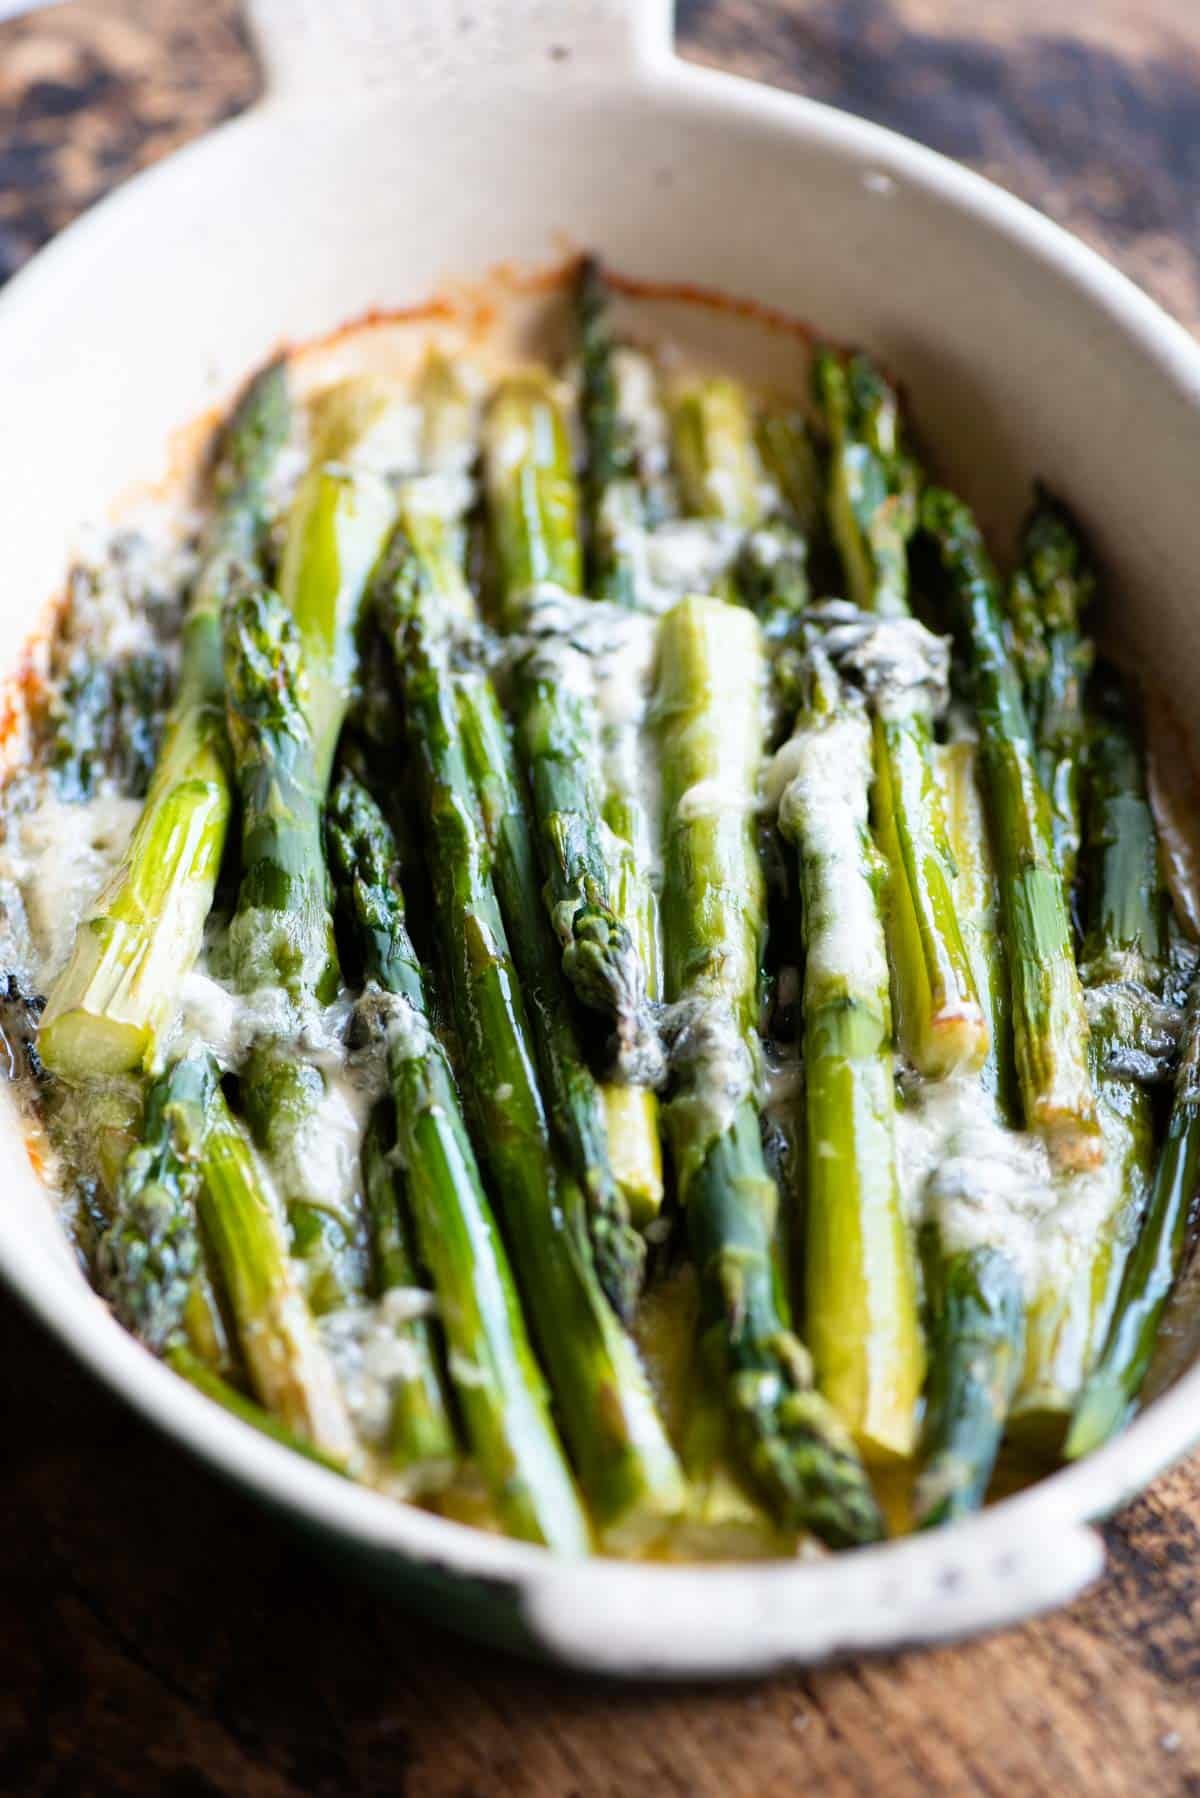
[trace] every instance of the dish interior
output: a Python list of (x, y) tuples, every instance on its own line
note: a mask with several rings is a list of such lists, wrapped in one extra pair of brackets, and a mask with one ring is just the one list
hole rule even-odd
[[(970, 662), (917, 486), (957, 473), (879, 368), (822, 345), (830, 380), (868, 383), (848, 439), (804, 321), (684, 286), (597, 277), (598, 351), (581, 335), (576, 265), (450, 288), (429, 306), (355, 322), (287, 353), (290, 417), (263, 485), (252, 542), (221, 549), (216, 790), (228, 789), (201, 934), (184, 918), (146, 1043), (95, 1048), (95, 1013), (62, 998), (127, 855), (189, 656), (186, 600), (214, 576), (213, 414), (177, 435), (166, 472), (81, 536), (64, 596), (49, 607), (9, 693), (1, 880), (8, 1054), (29, 1157), (58, 1200), (46, 1252), (87, 1273), (147, 1344), (251, 1421), (403, 1502), (551, 1545), (660, 1559), (796, 1557), (947, 1519), (1054, 1466), (1119, 1309), (1169, 1110), (1196, 924), (1193, 776), (1171, 707), (1131, 662), (1108, 590), (1075, 633), (1062, 708), (1079, 704), (1094, 630), (1126, 665), (1121, 698), (1091, 680), (1090, 738), (1056, 763), (1083, 852), (1061, 913), (1079, 1060), (1066, 1123), (1037, 1124), (1032, 1075), (1013, 1057), (1015, 936)], [(331, 910), (321, 863), (310, 902), (338, 924), (324, 975), (306, 969), (295, 909), (238, 890), (269, 819), (267, 866), (297, 869), (279, 835), (280, 769), (300, 756), (299, 799), (349, 771), (390, 811), (423, 992), (382, 999), (348, 884)], [(520, 1299), (512, 1389), (454, 1335), (454, 1279), (418, 1206), (417, 1136), (397, 1142), (396, 1106), (451, 1108), (460, 1095), (493, 1259)], [(453, 702), (457, 749), (475, 753), (482, 900), (505, 940), (516, 1061), (487, 1067), (469, 1017), (485, 990), (454, 950), (480, 913), (450, 903), (436, 797), (454, 772), (424, 754), (430, 686)], [(176, 1123), (146, 1137), (154, 1105), (178, 1105), (170, 1070), (211, 1057), (203, 1105), (218, 1106), (265, 1202), (279, 1260), (276, 1324), (248, 1314), (207, 1171), (196, 1186)], [(1133, 763), (1121, 829), (1159, 832), (1139, 897), (1160, 913), (1148, 962), (1103, 964), (1102, 744), (1128, 731)], [(961, 966), (931, 1024), (905, 892), (903, 758), (929, 775), (920, 826), (943, 855)], [(601, 910), (626, 933), (642, 990), (627, 1006), (578, 967), (589, 944), (553, 822), (569, 804), (593, 805)], [(610, 1375), (563, 1370), (556, 1311), (520, 1201), (542, 1191), (546, 1230), (579, 1234), (584, 1295)], [(1149, 984), (1161, 1040), (1107, 1063), (1108, 994)], [(1194, 1309), (1186, 1276), (1167, 1311), (1144, 1393), (1162, 1391), (1192, 1360)], [(498, 1151), (520, 1054), (533, 1063), (534, 1172)], [(282, 744), (257, 702), (228, 698), (255, 668), (255, 643), (305, 723)], [(494, 1374), (507, 1424), (528, 1403), (531, 1433), (503, 1477), (478, 1394)], [(524, 885), (494, 827), (496, 756), (510, 756)], [(315, 517), (347, 503), (341, 574), (316, 574)], [(608, 1170), (594, 1179), (562, 1084), (566, 1053)], [(1016, 517), (992, 525), (1013, 667), (1023, 643), (1007, 587)], [(446, 1092), (420, 1095), (396, 1073), (402, 1036), (420, 1068), (445, 1061)], [(304, 1067), (321, 1093), (298, 1131), (280, 1067)], [(876, 1050), (829, 1050), (845, 1006), (878, 1030)], [(616, 408), (618, 481), (596, 479), (605, 395)], [(288, 915), (268, 967), (246, 938), (271, 908)], [(314, 638), (303, 595), (324, 577), (333, 614)], [(588, 1400), (616, 1386), (609, 1448)], [(434, 602), (397, 600), (406, 569), (437, 589)], [(946, 1281), (967, 1271), (976, 1311), (957, 1314)], [(258, 1339), (271, 1330), (293, 1358), (282, 1381)], [(576, 540), (556, 561), (552, 527), (565, 508)], [(1044, 844), (1060, 854), (1056, 809), (1041, 799)], [(1071, 561), (1072, 602), (1091, 603), (1090, 574)], [(508, 719), (486, 748), (493, 681)], [(879, 628), (891, 578), (907, 615)], [(543, 1462), (529, 1499), (520, 1451)], [(333, 690), (327, 750), (312, 745)]]

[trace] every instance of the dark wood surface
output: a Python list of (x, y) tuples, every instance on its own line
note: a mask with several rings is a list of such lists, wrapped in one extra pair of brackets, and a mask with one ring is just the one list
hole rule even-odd
[[(245, 1502), (149, 1433), (22, 1316), (0, 1306), (0, 1793), (281, 1797), (390, 1793), (449, 1798), (665, 1793), (755, 1798), (804, 1793), (1200, 1793), (1200, 1459), (1176, 1471), (1108, 1526), (1109, 1574), (1086, 1598), (1055, 1617), (972, 1645), (721, 1690), (599, 1688), (480, 1651), (342, 1581)], [(1200, 8), (1191, 0), (679, 0), (684, 53), (833, 101), (915, 135), (981, 168), (1103, 248), (1193, 329), (1200, 329)], [(223, 0), (80, 0), (37, 18), (0, 25), (0, 278), (110, 185), (252, 100), (259, 80), (234, 6)]]

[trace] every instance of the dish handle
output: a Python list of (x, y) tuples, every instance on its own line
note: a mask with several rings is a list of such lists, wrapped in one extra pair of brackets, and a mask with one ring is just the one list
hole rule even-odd
[(414, 85), (451, 89), (486, 71), (489, 81), (561, 82), (607, 70), (618, 74), (670, 56), (674, 0), (336, 0), (248, 0), (249, 19), (265, 67), (268, 99), (317, 99), (329, 92), (364, 91)]

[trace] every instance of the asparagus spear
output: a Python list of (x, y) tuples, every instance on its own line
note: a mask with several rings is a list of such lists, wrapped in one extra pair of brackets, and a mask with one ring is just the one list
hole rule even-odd
[(1020, 1274), (1006, 1253), (985, 1247), (950, 1251), (936, 1241), (929, 1257), (929, 1303), (932, 1320), (925, 1438), (927, 1457), (916, 1487), (913, 1510), (919, 1528), (938, 1527), (974, 1512), (985, 1499), (1015, 1387), (1020, 1375), (1024, 1296)]
[(325, 1093), (325, 1076), (307, 1055), (297, 1052), (297, 1038), (312, 1027), (320, 1007), (335, 998), (340, 981), (321, 835), (325, 747), (318, 749), (311, 725), (313, 698), (296, 622), (278, 597), (263, 588), (247, 587), (225, 609), (225, 656), (228, 729), (242, 806), (242, 881), (227, 937), (233, 982), (243, 993), (269, 996), (279, 1015), (255, 1040), (243, 1072), (243, 1104), (258, 1146), (264, 1150), (281, 1186), (296, 1252), (303, 1262), (310, 1301), (319, 1312), (334, 1309), (362, 1290), (364, 1256), (357, 1194), (326, 1189), (328, 1157), (314, 1165), (310, 1154)]
[(200, 1159), (211, 1091), (211, 1071), (204, 1062), (185, 1058), (149, 1088), (139, 1140), (131, 1147), (117, 1180), (110, 1219), (97, 1247), (97, 1280), (121, 1322), (157, 1355), (185, 1339), (207, 1359), (224, 1360), (223, 1335), (200, 1238), (196, 1207), (201, 1177)]
[[(1168, 963), (1167, 898), (1161, 869), (1156, 828), (1150, 803), (1143, 744), (1121, 682), (1111, 670), (1101, 669), (1090, 683), (1088, 698), (1087, 798), (1085, 933), (1080, 967), (1086, 986), (1094, 992), (1124, 989), (1112, 997), (1144, 1002), (1162, 991)], [(1102, 1039), (1120, 1025), (1119, 1016), (1106, 1009), (1096, 1021), (1096, 1034)], [(1101, 1042), (1099, 1061), (1103, 1068), (1114, 1058), (1116, 1046)]]
[(1081, 969), (1091, 1030), (1092, 1064), (1105, 1150), (1103, 1170), (1062, 1183), (1062, 1204), (1079, 1204), (1094, 1194), (1083, 1229), (1072, 1232), (1064, 1244), (1064, 1261), (1044, 1280), (1029, 1317), (1026, 1368), (1014, 1415), (1024, 1434), (1057, 1449), (1086, 1376), (1104, 1344), (1122, 1276), (1153, 1178), (1154, 1130), (1151, 1095), (1140, 1081), (1119, 1071), (1137, 1040), (1140, 1017), (1157, 1008), (1167, 961), (1165, 897), (1140, 743), (1118, 682), (1105, 674), (1090, 690), (1086, 856), (1085, 935)]
[(165, 1359), (172, 1370), (207, 1397), (237, 1418), (284, 1447), (336, 1473), (344, 1474), (346, 1469), (343, 1463), (314, 1448), (303, 1438), (221, 1376), (203, 1359), (181, 1342), (177, 1342), (167, 1349)]
[(757, 432), (757, 446), (765, 471), (777, 488), (784, 514), (793, 528), (807, 541), (813, 540), (822, 528), (824, 481), (820, 460), (806, 419), (797, 408), (769, 404), (760, 416)]
[(586, 448), (583, 496), (588, 538), (588, 588), (594, 597), (633, 607), (639, 603), (639, 571), (635, 548), (645, 527), (645, 510), (636, 467), (636, 449), (626, 421), (621, 418), (604, 279), (596, 259), (584, 256), (577, 270), (574, 298), (581, 369), (581, 411)]
[(1161, 1317), (1184, 1262), (1200, 1173), (1200, 980), (1195, 979), (1190, 993), (1170, 1119), (1138, 1236), (1125, 1267), (1106, 1341), (1083, 1391), (1063, 1450), (1068, 1460), (1087, 1453), (1121, 1429), (1134, 1411), (1141, 1384), (1153, 1355)]
[(937, 747), (935, 762), (939, 783), (943, 791), (950, 846), (954, 861), (961, 928), (987, 1024), (989, 1043), (987, 1056), (976, 1077), (991, 1099), (995, 1116), (1008, 1127), (1020, 1122), (1020, 1096), (1017, 1088), (1008, 969), (997, 890), (996, 862), (985, 802), (980, 750), (976, 735), (959, 732), (950, 743)]
[[(920, 1072), (936, 1079), (959, 1067), (978, 1068), (987, 1053), (987, 1029), (958, 918), (954, 872), (942, 794), (934, 773), (933, 720), (946, 695), (925, 682), (897, 684), (891, 677), (874, 695), (875, 807), (879, 836), (889, 867), (889, 924), (904, 1049)], [(866, 356), (853, 356), (846, 365), (827, 350), (815, 358), (814, 387), (830, 442), (829, 519), (852, 601), (886, 621), (910, 618), (907, 544), (916, 523), (917, 471), (902, 442), (898, 397)]]
[(243, 1102), (256, 1143), (266, 1153), (285, 1202), (295, 1250), (302, 1260), (310, 1301), (320, 1312), (334, 1309), (362, 1292), (365, 1248), (355, 1144), (351, 1155), (334, 1140), (324, 1106), (335, 1099), (313, 1052), (321, 1037), (320, 1008), (336, 996), (339, 978), (321, 836), (321, 809), (356, 670), (358, 621), (364, 594), (397, 508), (390, 486), (370, 462), (386, 443), (396, 399), (390, 391), (352, 383), (317, 408), (316, 454), (292, 505), (280, 579), (282, 604), (272, 596), (243, 597), (228, 615), (226, 642), (228, 713), (243, 806), (243, 877), (228, 940), (234, 976), (242, 990), (266, 1000), (268, 1017), (243, 1070)]
[(844, 362), (834, 353), (826, 349), (816, 355), (813, 367), (814, 395), (830, 441), (829, 485), (827, 499), (830, 527), (842, 560), (850, 600), (861, 609), (892, 617), (906, 617), (910, 612), (907, 546), (917, 524), (918, 469), (903, 444), (898, 397), (869, 357), (858, 353)]
[[(709, 583), (714, 595), (748, 605), (758, 616), (771, 653), (772, 692), (779, 711), (794, 710), (800, 677), (795, 641), (799, 622), (809, 598), (807, 538), (788, 514), (784, 482), (804, 474), (792, 466), (781, 468), (776, 500), (769, 504), (770, 486), (759, 454), (754, 415), (744, 387), (726, 377), (686, 383), (677, 393), (672, 417), (674, 452), (686, 509), (728, 535), (724, 571)], [(784, 449), (801, 451), (777, 419), (771, 450), (778, 460)]]
[(215, 1256), (248, 1373), (261, 1401), (286, 1428), (341, 1464), (350, 1460), (353, 1436), (340, 1392), (291, 1269), (274, 1199), (264, 1182), (247, 1138), (224, 1101), (217, 1064), (207, 1052), (191, 1051), (151, 1084), (147, 1096), (143, 1140), (131, 1150), (118, 1185), (118, 1217), (103, 1242), (102, 1261), (115, 1302), (153, 1348), (170, 1352), (196, 1343), (189, 1321), (203, 1237)]
[(428, 352), (418, 380), (418, 400), (421, 411), (421, 464), (426, 473), (440, 475), (459, 474), (469, 478), (477, 454), (478, 440), (478, 405), (472, 387), (464, 376), (464, 366), (435, 348)]
[[(1042, 1358), (1031, 1371), (1032, 1403), (1054, 1410), (1059, 1427), (1074, 1401), (1079, 1403), (1066, 1446), (1068, 1455), (1083, 1453), (1118, 1427), (1148, 1362), (1155, 1331), (1151, 1329), (1133, 1386), (1122, 1386), (1124, 1370), (1112, 1356), (1134, 1258), (1142, 1252), (1138, 1232), (1144, 1214), (1149, 1220), (1154, 1169), (1154, 1133), (1151, 1095), (1141, 1082), (1119, 1071), (1138, 1032), (1140, 1014), (1158, 1002), (1167, 968), (1166, 902), (1141, 744), (1119, 681), (1107, 671), (1091, 682), (1088, 704), (1087, 796), (1084, 844), (1086, 926), (1081, 967), (1091, 1020), (1094, 1069), (1106, 1144), (1110, 1200), (1097, 1237), (1077, 1245), (1075, 1273), (1063, 1293), (1046, 1295), (1041, 1331)], [(1097, 1368), (1079, 1397), (1081, 1381), (1092, 1367)]]
[(725, 376), (684, 382), (676, 391), (672, 415), (673, 448), (684, 506), (691, 515), (726, 529), (740, 543), (727, 575), (717, 582), (719, 596), (749, 604), (758, 614), (769, 644), (791, 636), (808, 599), (807, 542), (813, 522), (808, 485), (816, 476), (811, 443), (801, 419), (776, 411), (756, 419), (745, 387)]
[[(318, 437), (316, 456), (297, 493), (290, 517), (280, 577), (280, 593), (296, 624), (308, 672), (309, 692), (308, 711), (318, 777), (327, 782), (339, 731), (347, 708), (356, 667), (359, 614), (370, 579), (397, 513), (391, 485), (368, 463), (368, 444), (354, 436), (354, 424), (346, 422)], [(388, 405), (397, 403), (390, 395), (382, 417), (375, 416), (374, 429), (385, 430)]]
[[(562, 682), (554, 659), (535, 642), (517, 658), (514, 676), (518, 737), (530, 778), (550, 915), (563, 946), (563, 969), (581, 1001), (615, 1023), (617, 1068), (630, 1084), (653, 1086), (661, 1076), (661, 1056), (646, 1004), (645, 971), (632, 939), (613, 902), (601, 834), (602, 793), (598, 791), (591, 723), (583, 697)], [(577, 499), (565, 422), (549, 383), (530, 377), (508, 379), (494, 397), (486, 425), (487, 484), (507, 630), (524, 630), (549, 596), (574, 595), (582, 590)]]
[[(641, 602), (645, 573), (642, 566), (650, 508), (639, 465), (639, 447), (632, 420), (622, 414), (620, 381), (608, 318), (604, 277), (594, 258), (580, 261), (575, 293), (582, 376), (582, 419), (585, 447), (584, 501), (588, 527), (590, 591), (595, 598), (634, 608)], [(660, 998), (657, 901), (649, 873), (654, 851), (654, 828), (640, 791), (640, 695), (646, 671), (640, 665), (610, 672), (601, 704), (600, 750), (605, 786), (603, 821), (607, 826), (608, 869), (614, 912), (627, 931), (645, 974), (647, 996), (653, 1002)], [(657, 1101), (649, 1086), (609, 1082), (602, 1091), (616, 1176), (639, 1225), (657, 1216), (663, 1196)], [(612, 641), (653, 646), (651, 630), (619, 626), (613, 620)]]
[(206, 1239), (213, 1247), (235, 1323), (243, 1358), (258, 1399), (286, 1427), (327, 1457), (348, 1466), (356, 1456), (356, 1445), (344, 1398), (292, 1267), (277, 1202), (265, 1180), (247, 1134), (229, 1110), (220, 1091), (215, 1065), (208, 1059), (212, 1090), (203, 1137), (200, 1217)]
[[(657, 821), (646, 799), (642, 775), (643, 691), (652, 675), (656, 633), (651, 623), (629, 626), (635, 652), (632, 663), (622, 654), (605, 671), (600, 738), (606, 785), (604, 816), (611, 888), (617, 913), (627, 928), (645, 973), (647, 997), (652, 1006), (662, 1001), (659, 908), (654, 873), (657, 856)], [(634, 1222), (642, 1229), (659, 1215), (664, 1197), (657, 1094), (650, 1086), (609, 1081), (600, 1089), (606, 1114), (610, 1161)]]
[[(541, 909), (535, 857), (508, 735), (490, 679), (480, 670), (460, 677), (458, 692), (463, 747), (479, 801), (480, 819), (492, 853), (492, 877), (522, 988), (553, 1122), (588, 1203), (597, 1273), (605, 1293), (623, 1323), (631, 1323), (644, 1276), (645, 1245), (630, 1221), (630, 1193), (639, 1194), (644, 1212), (661, 1196), (662, 1178), (658, 1147), (656, 1101), (644, 1088), (613, 1085), (600, 1089), (585, 1062), (559, 973), (552, 933), (539, 927)], [(642, 1095), (656, 1107), (647, 1127), (636, 1106)], [(621, 1102), (605, 1104), (610, 1095), (629, 1095), (629, 1109)], [(647, 1169), (643, 1150), (648, 1141), (652, 1158)]]
[[(925, 1460), (914, 1494), (914, 1515), (919, 1527), (934, 1527), (970, 1513), (984, 1500), (1022, 1367), (1025, 1299), (1023, 1271), (998, 1242), (964, 1242), (951, 1221), (958, 1160), (966, 1164), (970, 1188), (1002, 1200), (1008, 1184), (1002, 1158), (1005, 1145), (985, 1128), (948, 1144), (925, 1194), (933, 1214), (922, 1233), (930, 1323), (929, 1374), (923, 1441)], [(979, 787), (977, 744), (962, 738), (938, 752), (938, 771), (946, 797), (947, 820), (957, 871), (961, 923), (989, 1030), (990, 1052), (982, 1070), (958, 1078), (956, 1084), (982, 1098), (982, 1116), (1010, 1126), (1017, 1113), (1006, 973), (995, 895), (995, 871)]]
[(390, 1384), (391, 1403), (387, 1445), (393, 1465), (403, 1472), (409, 1490), (427, 1493), (446, 1485), (459, 1456), (438, 1362), (437, 1349), (429, 1316), (419, 1306), (423, 1291), (408, 1225), (402, 1182), (391, 1153), (395, 1133), (386, 1102), (375, 1107), (365, 1133), (362, 1154), (363, 1178), (372, 1245), (375, 1333), (385, 1335), (394, 1350)]
[(582, 591), (582, 551), (579, 524), (580, 503), (566, 421), (550, 380), (540, 374), (528, 373), (503, 380), (493, 396), (485, 423), (484, 444), (487, 499), (500, 588), (501, 622), (505, 628), (521, 627), (527, 596), (540, 586), (571, 594)]
[[(388, 1075), (396, 1110), (397, 1158), (403, 1170), (403, 1203), (412, 1216), (421, 1258), (430, 1271), (449, 1353), (449, 1368), (470, 1444), (504, 1526), (513, 1534), (570, 1552), (586, 1552), (589, 1533), (551, 1422), (545, 1388), (531, 1349), (512, 1278), (466, 1129), (446, 1051), (430, 1027), (421, 968), (406, 928), (394, 840), (377, 806), (357, 782), (345, 775), (334, 790), (326, 819), (331, 862), (368, 982), (397, 1001), (388, 1023)], [(367, 1178), (378, 1236), (399, 1240), (401, 1228), (393, 1183), (380, 1168), (381, 1179)], [(396, 1275), (395, 1250), (387, 1251), (385, 1279)], [(368, 1138), (368, 1168), (378, 1157), (379, 1139)]]
[(296, 622), (277, 595), (262, 587), (248, 585), (228, 601), (223, 618), (227, 721), (242, 808), (242, 881), (229, 933), (229, 950), (235, 983), (246, 993), (279, 986), (298, 1015), (309, 1006), (329, 1003), (336, 995), (340, 981), (321, 840), (322, 777), (310, 722), (311, 693)]
[(777, 1191), (765, 1168), (755, 1090), (758, 969), (766, 918), (754, 819), (755, 789), (762, 753), (762, 696), (767, 674), (760, 628), (750, 612), (712, 599), (688, 598), (663, 619), (656, 715), (660, 730), (665, 846), (663, 901), (666, 997), (674, 1008), (676, 1092), (665, 1111), (679, 1187), (701, 1285), (707, 1336), (721, 1373), (733, 1444), (748, 1475), (783, 1528), (807, 1528), (832, 1545), (872, 1540), (882, 1532), (879, 1514), (848, 1434), (813, 1385), (810, 1358), (782, 1315), (772, 1262)]
[[(409, 577), (420, 584), (421, 602), (436, 630), (437, 618), (461, 620), (456, 683), (463, 739), (477, 791), (481, 821), (492, 846), (497, 897), (514, 948), (554, 1124), (589, 1202), (598, 1270), (603, 1286), (622, 1318), (629, 1317), (641, 1283), (644, 1248), (629, 1226), (629, 1206), (635, 1201), (652, 1215), (663, 1194), (653, 1094), (643, 1088), (613, 1086), (601, 1092), (585, 1062), (569, 1002), (562, 991), (553, 939), (530, 923), (543, 911), (534, 855), (508, 733), (477, 646), (467, 644), (477, 622), (474, 601), (461, 567), (462, 544), (454, 539), (444, 517), (418, 503), (411, 483), (403, 506)], [(427, 427), (432, 409), (440, 417), (451, 403), (441, 382), (425, 398)], [(449, 434), (444, 416), (438, 432), (442, 453), (462, 453), (460, 428)], [(618, 901), (625, 899), (625, 887), (617, 885)]]
[(871, 727), (861, 696), (843, 683), (817, 641), (810, 650), (808, 700), (775, 764), (780, 830), (798, 850), (806, 953), (804, 977), (807, 1163), (806, 1316), (818, 1384), (870, 1459), (905, 1457), (913, 1451), (923, 1363), (912, 1262), (901, 1213), (896, 1154), (889, 975), (879, 897), (882, 872), (868, 829)]
[(1026, 1125), (1043, 1136), (1058, 1167), (1081, 1170), (1098, 1165), (1103, 1153), (1096, 1102), (1088, 1062), (1088, 1029), (1060, 873), (1055, 864), (1049, 807), (1037, 773), (1034, 744), (1005, 627), (998, 578), (969, 509), (946, 491), (929, 488), (922, 500), (921, 524), (935, 548), (960, 619), (972, 676), (996, 858), (1012, 994), (1016, 1065)]
[(1010, 611), (1041, 783), (1050, 801), (1054, 854), (1070, 904), (1080, 843), (1081, 777), (1085, 732), (1083, 689), (1092, 658), (1092, 645), (1081, 635), (1080, 617), (1092, 598), (1095, 581), (1068, 509), (1039, 487), (1024, 531), (1021, 564), (1010, 589)]
[(220, 607), (232, 584), (255, 565), (263, 525), (267, 478), (289, 426), (285, 367), (276, 362), (252, 382), (221, 432), (211, 483), (214, 509), (204, 558), (185, 621), (180, 681), (142, 813), (123, 860), (79, 926), (70, 960), (51, 990), (40, 1033), (40, 1054), (49, 1068), (67, 1080), (137, 1070), (150, 1065), (174, 1005), (178, 979), (191, 967), (199, 950), (223, 851), (231, 800), (223, 743)]
[(754, 421), (745, 387), (728, 377), (716, 376), (685, 382), (675, 394), (672, 412), (672, 436), (675, 465), (686, 510), (693, 515), (720, 521), (739, 531), (749, 531), (764, 521), (763, 473), (756, 449)]
[(454, 686), (463, 746), (476, 795), (479, 822), (492, 852), (495, 889), (520, 978), (554, 1126), (588, 1201), (599, 1278), (620, 1318), (629, 1320), (641, 1285), (646, 1250), (630, 1223), (629, 1200), (651, 1188), (653, 1197), (662, 1199), (656, 1116), (649, 1118), (649, 1168), (646, 1119), (638, 1116), (637, 1099), (646, 1089), (620, 1086), (608, 1090), (629, 1095), (629, 1102), (611, 1112), (584, 1058), (548, 920), (543, 930), (536, 921), (544, 915), (534, 853), (509, 735), (493, 687), (471, 636), (474, 602), (434, 520), (414, 518), (407, 504), (403, 509), (403, 529), (395, 534), (382, 582), (404, 583), (409, 602), (421, 615), (423, 628), (435, 637), (456, 631)]
[(556, 1162), (538, 1084), (526, 1010), (493, 883), (490, 849), (478, 815), (475, 791), (463, 742), (448, 640), (434, 629), (408, 558), (401, 549), (382, 597), (396, 650), (412, 764), (421, 786), (437, 912), (475, 1129), (498, 1196), (502, 1220), (576, 1469), (598, 1526), (609, 1545), (645, 1540), (661, 1532), (683, 1502), (683, 1481), (632, 1345), (624, 1335), (596, 1277), (582, 1193)]

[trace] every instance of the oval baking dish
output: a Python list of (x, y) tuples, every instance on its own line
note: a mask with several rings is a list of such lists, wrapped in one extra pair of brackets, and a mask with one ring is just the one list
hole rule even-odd
[[(247, 115), (126, 188), (61, 237), (0, 297), (0, 376), (9, 404), (3, 459), (7, 580), (0, 608), (0, 666), (11, 671), (80, 520), (102, 515), (131, 483), (156, 474), (169, 433), (219, 400), (282, 339), (306, 340), (372, 308), (419, 303), (446, 281), (509, 259), (536, 264), (570, 235), (648, 280), (688, 282), (746, 297), (881, 354), (914, 398), (917, 426), (1002, 546), (1018, 522), (1034, 468), (1078, 511), (1121, 607), (1106, 623), (1182, 716), (1200, 649), (1186, 584), (1200, 544), (1189, 478), (1200, 436), (1200, 354), (1186, 335), (1100, 260), (1020, 204), (941, 159), (827, 109), (679, 64), (670, 54), (667, 7), (633, 0), (342, 6), (259, 0), (251, 7), (269, 68), (268, 96)], [(470, 1631), (599, 1671), (669, 1675), (736, 1673), (995, 1626), (1067, 1598), (1100, 1570), (1102, 1546), (1089, 1524), (1192, 1445), (1200, 1372), (1191, 1371), (1109, 1447), (949, 1531), (821, 1561), (692, 1567), (569, 1561), (392, 1503), (297, 1458), (206, 1403), (140, 1350), (87, 1291), (54, 1223), (7, 1101), (0, 1131), (0, 1272), (89, 1367), (188, 1447), (399, 1592)]]

